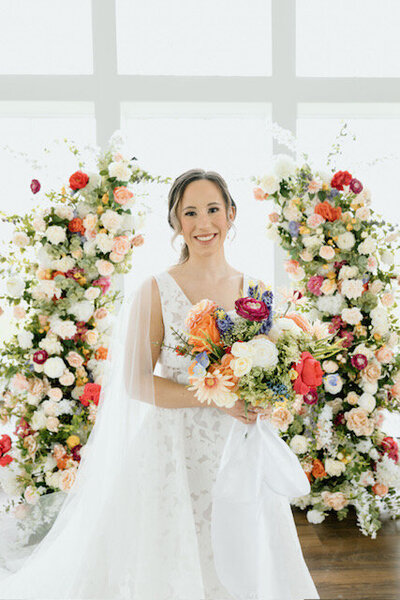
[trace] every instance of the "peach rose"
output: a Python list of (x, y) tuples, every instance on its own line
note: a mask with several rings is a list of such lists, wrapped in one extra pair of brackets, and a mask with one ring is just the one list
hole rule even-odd
[(142, 234), (137, 234), (139, 235), (134, 236), (132, 240), (132, 245), (136, 247), (143, 245), (144, 241), (144, 238)]
[(101, 307), (97, 309), (96, 309), (93, 315), (96, 320), (100, 320), (108, 316), (108, 311), (105, 307)]
[(266, 199), (268, 195), (259, 187), (257, 187), (253, 189), (253, 195), (255, 199), (256, 200), (261, 200), (259, 201)]
[(356, 407), (345, 413), (344, 414), (347, 424), (347, 428), (353, 431), (357, 436), (361, 436), (365, 435), (368, 436), (372, 435), (374, 429), (374, 425), (373, 421), (368, 418), (368, 414), (364, 409), (360, 407)]
[(54, 446), (52, 453), (53, 458), (57, 461), (64, 457), (66, 453), (66, 451), (64, 447), (59, 443), (56, 443)]
[(321, 496), (325, 505), (332, 508), (337, 511), (345, 507), (349, 502), (345, 495), (341, 492), (336, 492), (322, 491)]
[(59, 486), (62, 491), (69, 491), (72, 487), (76, 479), (77, 469), (75, 468), (64, 469), (60, 477), (60, 482)]
[(53, 402), (57, 402), (61, 400), (62, 396), (62, 390), (59, 388), (50, 388), (47, 393), (49, 397)]
[(85, 340), (86, 340), (88, 344), (92, 346), (96, 344), (98, 340), (98, 333), (97, 331), (93, 329), (89, 329), (86, 333), (85, 336)]
[(381, 373), (381, 366), (379, 362), (373, 361), (374, 362), (369, 362), (363, 371), (363, 378), (367, 380), (369, 383), (373, 383), (377, 381), (380, 377)]
[(321, 190), (322, 186), (322, 183), (319, 181), (314, 179), (310, 181), (308, 187), (308, 192), (313, 193), (315, 193)]
[(30, 386), (29, 382), (25, 376), (21, 373), (18, 373), (12, 378), (11, 383), (12, 385), (15, 390), (20, 391), (28, 390)]
[(392, 350), (385, 345), (384, 345), (375, 352), (375, 356), (376, 358), (379, 362), (384, 364), (389, 363), (392, 361), (394, 354)]
[(333, 259), (335, 255), (335, 251), (333, 247), (329, 245), (325, 245), (320, 247), (319, 253), (320, 257), (324, 259), (325, 260), (331, 260)]
[(68, 370), (67, 369), (59, 379), (61, 385), (65, 386), (69, 386), (73, 384), (75, 380), (75, 376), (74, 375), (71, 371)]
[(299, 265), (300, 267), (299, 262), (293, 259), (290, 259), (286, 261), (284, 267), (285, 267), (285, 271), (289, 274), (294, 274), (298, 271)]
[(337, 286), (336, 282), (332, 279), (325, 279), (322, 284), (320, 288), (323, 294), (327, 295), (331, 295), (336, 291), (337, 287)]
[(313, 260), (313, 255), (308, 248), (304, 248), (301, 252), (300, 254), (300, 258), (305, 262), (309, 262)]
[(293, 421), (294, 417), (287, 408), (283, 406), (279, 406), (272, 411), (271, 420), (270, 418), (271, 423), (281, 431), (287, 431), (288, 427)]
[(213, 301), (207, 299), (203, 299), (198, 303), (193, 306), (190, 310), (185, 320), (185, 326), (190, 332), (193, 327), (197, 326), (200, 321), (204, 318), (204, 316), (212, 312), (217, 308), (217, 304)]
[(13, 311), (13, 316), (17, 319), (21, 319), (25, 317), (26, 315), (26, 309), (19, 305), (16, 306), (14, 306)]
[(78, 353), (74, 351), (70, 351), (66, 357), (66, 359), (70, 366), (76, 368), (82, 366), (82, 365), (84, 361), (83, 357)]
[(128, 203), (134, 196), (134, 194), (124, 186), (120, 186), (120, 187), (115, 188), (113, 192), (115, 201), (120, 205), (124, 205)]
[(372, 486), (372, 490), (376, 495), (383, 496), (387, 494), (389, 490), (388, 486), (387, 486), (384, 484), (380, 483), (376, 483)]
[(34, 396), (41, 396), (44, 390), (44, 384), (42, 380), (37, 378), (32, 378), (29, 383), (30, 387), (29, 388), (29, 392)]
[(46, 428), (51, 432), (58, 432), (58, 427), (59, 429), (60, 422), (58, 418), (54, 416), (48, 416), (46, 419)]
[(113, 243), (112, 252), (123, 255), (127, 254), (131, 247), (130, 241), (126, 235), (122, 235), (114, 238)]
[(83, 224), (86, 230), (93, 230), (95, 227), (98, 221), (98, 217), (96, 214), (90, 213), (83, 219)]
[(95, 265), (98, 271), (101, 276), (108, 276), (112, 274), (114, 270), (114, 265), (110, 262), (106, 260), (102, 259), (100, 259), (96, 261)]
[(125, 258), (126, 257), (122, 254), (120, 254), (113, 252), (111, 252), (109, 256), (110, 260), (115, 263), (119, 263), (123, 261)]
[(275, 223), (279, 221), (279, 214), (277, 212), (273, 212), (268, 215), (270, 222)]

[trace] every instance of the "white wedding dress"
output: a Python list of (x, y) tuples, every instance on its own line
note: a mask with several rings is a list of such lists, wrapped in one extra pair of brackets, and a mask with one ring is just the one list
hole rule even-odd
[[(238, 474), (240, 491), (244, 467), (243, 490), (247, 490), (245, 479), (249, 457), (242, 454), (242, 471), (235, 470), (235, 461), (240, 462), (233, 449), (244, 433), (260, 424), (245, 425), (219, 409), (206, 405), (198, 407), (176, 408), (172, 409), (150, 406), (121, 469), (123, 474), (115, 479), (110, 501), (102, 507), (96, 529), (86, 531), (84, 516), (80, 522), (76, 516), (73, 532), (81, 531), (80, 538), (71, 540), (67, 528), (59, 534), (55, 533), (52, 543), (17, 572), (0, 584), (0, 598), (49, 598), (128, 600), (300, 600), (320, 598), (303, 557), (288, 498), (273, 491), (276, 483), (289, 489), (294, 478), (305, 476), (295, 456), (283, 440), (275, 438), (270, 429), (264, 429), (265, 441), (271, 446), (267, 457), (263, 456), (262, 471), (268, 471), (268, 486), (263, 487), (263, 499), (255, 504), (242, 502), (235, 487), (233, 504), (224, 491)], [(187, 313), (192, 305), (175, 280), (166, 270), (155, 275), (161, 298), (166, 345), (175, 346), (178, 342), (171, 329), (182, 330)], [(189, 384), (187, 368), (192, 360), (162, 347), (155, 373), (183, 384)], [(263, 563), (256, 568), (257, 592), (247, 592), (252, 586), (252, 565), (257, 563), (255, 551)], [(231, 465), (233, 476), (220, 477), (221, 495), (216, 482), (224, 464)], [(261, 435), (257, 437), (250, 432), (248, 446), (260, 443)], [(70, 560), (78, 546), (83, 561)], [(244, 291), (252, 278), (244, 274)], [(137, 481), (130, 473), (140, 473), (141, 480)], [(248, 581), (242, 582), (242, 568)], [(231, 319), (237, 314), (230, 311)]]

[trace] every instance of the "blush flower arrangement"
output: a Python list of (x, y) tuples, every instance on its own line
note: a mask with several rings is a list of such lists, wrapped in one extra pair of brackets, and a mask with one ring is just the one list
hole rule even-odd
[(178, 355), (189, 356), (193, 359), (189, 367), (189, 389), (194, 391), (196, 398), (201, 402), (231, 408), (239, 398), (244, 399), (246, 415), (249, 406), (255, 407), (261, 418), (267, 418), (281, 432), (285, 432), (300, 410), (306, 394), (315, 392), (316, 387), (322, 384), (323, 371), (319, 359), (330, 357), (342, 349), (341, 340), (332, 345), (330, 333), (319, 339), (306, 319), (297, 313), (288, 311), (291, 305), (289, 301), (284, 313), (272, 311), (273, 293), (261, 283), (250, 282), (246, 295), (234, 301), (237, 318), (232, 319), (228, 313), (211, 300), (204, 299), (192, 307), (185, 320), (185, 333), (172, 329), (173, 333), (181, 342), (173, 349)]

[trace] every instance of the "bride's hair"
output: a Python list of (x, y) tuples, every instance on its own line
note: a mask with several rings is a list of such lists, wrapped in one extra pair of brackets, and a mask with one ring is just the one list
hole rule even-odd
[[(181, 232), (182, 228), (177, 213), (179, 204), (186, 188), (191, 182), (204, 179), (215, 183), (219, 188), (223, 197), (225, 205), (227, 219), (231, 227), (235, 228), (233, 221), (229, 218), (228, 211), (232, 205), (235, 209), (235, 219), (237, 209), (236, 205), (228, 189), (227, 183), (221, 175), (214, 171), (206, 171), (202, 169), (190, 169), (176, 178), (172, 185), (168, 195), (168, 222), (174, 232), (171, 242), (172, 246), (176, 238)], [(189, 252), (187, 244), (183, 242), (182, 248), (178, 264), (188, 261), (189, 256)]]

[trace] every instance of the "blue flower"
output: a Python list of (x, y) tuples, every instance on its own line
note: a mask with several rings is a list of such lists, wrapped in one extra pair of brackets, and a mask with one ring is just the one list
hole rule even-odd
[(195, 377), (203, 377), (206, 375), (206, 371), (204, 367), (200, 364), (196, 364), (193, 368), (192, 370)]
[(272, 305), (273, 299), (273, 292), (270, 290), (266, 290), (262, 295), (262, 300), (267, 306), (269, 309)]
[[(204, 351), (195, 355), (195, 360), (198, 364), (204, 368), (207, 368), (210, 363), (207, 353)], [(196, 366), (193, 368), (197, 368), (197, 364)]]
[(233, 327), (234, 323), (233, 321), (223, 308), (219, 308), (216, 312), (216, 323), (218, 330), (220, 334), (223, 334), (230, 331)]
[(290, 233), (293, 237), (297, 237), (299, 235), (299, 231), (300, 225), (298, 222), (294, 221), (289, 221), (288, 228)]

